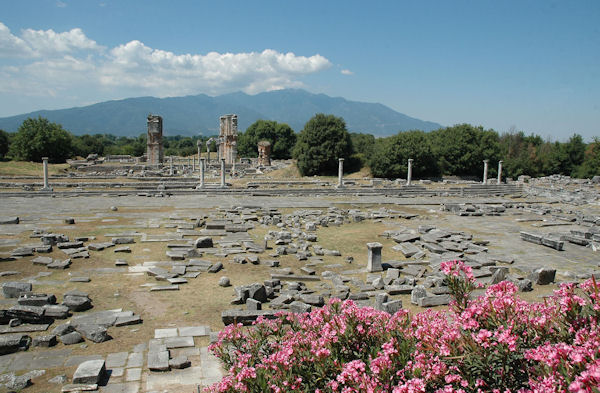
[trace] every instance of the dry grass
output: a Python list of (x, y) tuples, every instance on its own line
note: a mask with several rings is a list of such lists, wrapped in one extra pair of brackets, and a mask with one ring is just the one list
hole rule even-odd
[[(34, 162), (8, 161), (0, 161), (0, 176), (35, 176), (43, 179), (43, 164)], [(70, 165), (67, 164), (49, 164), (48, 169), (49, 175), (65, 174)]]

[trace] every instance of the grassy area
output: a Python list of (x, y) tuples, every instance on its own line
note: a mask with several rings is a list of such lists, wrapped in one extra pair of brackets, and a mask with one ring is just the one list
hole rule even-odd
[[(0, 176), (34, 176), (42, 178), (43, 176), (43, 164), (34, 162), (12, 161), (0, 161)], [(48, 171), (50, 176), (60, 174), (64, 174), (69, 166), (70, 165), (66, 164), (48, 164)]]

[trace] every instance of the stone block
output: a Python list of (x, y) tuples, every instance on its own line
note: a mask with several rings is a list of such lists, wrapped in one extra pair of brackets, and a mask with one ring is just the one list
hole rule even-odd
[(166, 351), (148, 352), (147, 365), (149, 370), (154, 371), (166, 371), (170, 370), (169, 361), (169, 351), (165, 350)]
[(2, 284), (3, 294), (5, 298), (18, 298), (22, 292), (32, 292), (32, 283), (16, 282), (6, 282)]
[(105, 360), (90, 360), (84, 362), (80, 364), (74, 374), (73, 379), (73, 384), (98, 384), (101, 380), (106, 370), (105, 367)]

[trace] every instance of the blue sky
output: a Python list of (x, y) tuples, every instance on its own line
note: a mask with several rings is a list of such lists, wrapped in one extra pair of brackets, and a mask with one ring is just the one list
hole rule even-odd
[(250, 94), (281, 88), (293, 87), (364, 102), (379, 102), (407, 115), (448, 125), (466, 122), (503, 132), (515, 129), (561, 141), (578, 132), (587, 140), (600, 135), (600, 1), (458, 1), (171, 1), (5, 0), (0, 2), (0, 117), (40, 110), (80, 106), (112, 99), (150, 95), (161, 97), (203, 93), (213, 95), (242, 90)]

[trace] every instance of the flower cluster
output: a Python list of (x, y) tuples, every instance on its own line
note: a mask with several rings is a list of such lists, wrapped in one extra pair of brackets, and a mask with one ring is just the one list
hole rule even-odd
[(438, 392), (563, 392), (584, 393), (600, 392), (600, 310), (597, 284), (592, 279), (580, 285), (562, 285), (555, 295), (540, 303), (528, 303), (518, 298), (516, 286), (507, 281), (489, 287), (481, 297), (469, 299), (470, 292), (475, 286), (470, 268), (461, 262), (453, 261), (441, 265), (449, 283), (456, 279), (453, 295), (460, 306), (442, 312), (429, 310), (411, 316), (404, 309), (392, 315), (366, 307), (361, 308), (351, 301), (332, 300), (324, 307), (305, 314), (281, 313), (273, 320), (259, 320), (250, 328), (232, 324), (223, 330), (211, 349), (223, 362), (229, 373), (219, 382), (206, 390), (210, 392), (386, 392), (395, 393)]

